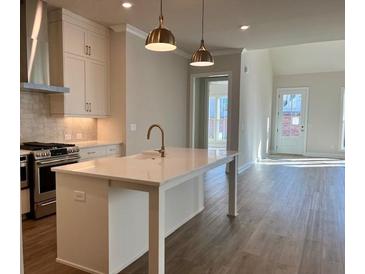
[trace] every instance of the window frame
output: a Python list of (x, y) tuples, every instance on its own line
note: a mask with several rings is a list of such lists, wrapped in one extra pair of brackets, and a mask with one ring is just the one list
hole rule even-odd
[(340, 117), (340, 126), (339, 131), (340, 129), (339, 142), (339, 151), (344, 152), (345, 150), (345, 87), (341, 87), (340, 92), (340, 110), (341, 108)]

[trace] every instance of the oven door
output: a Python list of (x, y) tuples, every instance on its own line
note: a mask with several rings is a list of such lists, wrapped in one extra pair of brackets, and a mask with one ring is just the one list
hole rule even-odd
[(27, 162), (28, 161), (24, 160), (20, 162), (20, 171), (21, 185), (21, 189), (29, 188), (28, 187), (28, 167)]
[(35, 167), (34, 165), (35, 170), (34, 193), (34, 202), (41, 202), (47, 200), (56, 198), (56, 179), (55, 172), (50, 170), (54, 167), (61, 166), (78, 162), (80, 157), (78, 156), (68, 156), (60, 158), (56, 159), (42, 160), (35, 161)]

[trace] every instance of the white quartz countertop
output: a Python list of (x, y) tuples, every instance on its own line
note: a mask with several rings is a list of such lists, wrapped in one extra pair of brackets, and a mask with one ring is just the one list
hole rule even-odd
[(63, 173), (96, 177), (113, 180), (117, 180), (129, 182), (133, 182), (150, 185), (160, 185), (169, 181), (188, 174), (194, 171), (197, 171), (209, 166), (224, 164), (228, 159), (239, 154), (235, 151), (231, 151), (211, 149), (200, 149), (184, 148), (168, 147), (166, 150), (166, 157), (161, 158), (157, 152), (151, 151), (125, 157), (113, 157), (103, 158), (52, 168), (52, 170), (58, 173)]
[(27, 150), (22, 150), (21, 148), (20, 152), (20, 156), (27, 155), (28, 155), (32, 152), (31, 151)]
[(117, 145), (119, 145), (123, 143), (120, 141), (103, 141), (95, 140), (93, 141), (86, 141), (76, 142), (72, 142), (70, 143), (74, 144), (80, 148), (98, 147), (100, 146)]

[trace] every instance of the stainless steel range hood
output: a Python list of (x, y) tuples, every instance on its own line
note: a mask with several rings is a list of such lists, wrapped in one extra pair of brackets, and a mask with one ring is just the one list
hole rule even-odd
[(20, 60), (20, 87), (22, 91), (26, 91), (52, 93), (62, 93), (69, 92), (69, 88), (65, 87), (50, 85), (49, 64), (48, 31), (47, 6), (46, 2), (39, 0), (21, 0), (20, 3)]

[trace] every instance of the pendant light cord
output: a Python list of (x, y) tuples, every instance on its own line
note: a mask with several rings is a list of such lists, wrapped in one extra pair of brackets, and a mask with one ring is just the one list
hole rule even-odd
[(206, 1), (202, 0), (202, 34), (201, 41), (204, 41), (204, 12), (205, 8), (204, 7), (204, 2)]
[(162, 0), (160, 2), (160, 16), (163, 17), (162, 3)]
[(162, 0), (160, 2), (160, 9), (159, 24), (160, 28), (163, 27), (163, 15), (162, 4)]

